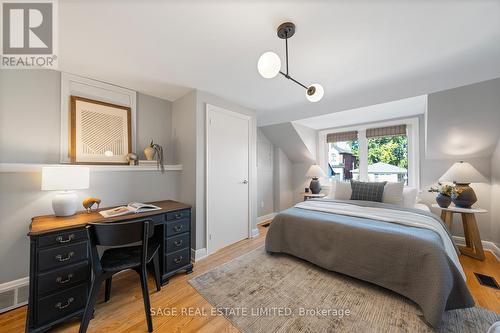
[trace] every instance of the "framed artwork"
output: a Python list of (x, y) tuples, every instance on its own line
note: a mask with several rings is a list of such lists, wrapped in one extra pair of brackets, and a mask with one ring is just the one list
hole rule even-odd
[(127, 164), (126, 155), (132, 151), (131, 124), (131, 108), (76, 96), (70, 96), (71, 111), (70, 112), (70, 157), (71, 163), (82, 164)]

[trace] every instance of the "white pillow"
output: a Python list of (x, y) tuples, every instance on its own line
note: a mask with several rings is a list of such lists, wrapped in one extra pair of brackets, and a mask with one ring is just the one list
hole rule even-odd
[(331, 191), (328, 197), (328, 198), (338, 200), (350, 200), (352, 193), (351, 185), (350, 182), (346, 182), (335, 181), (333, 184)]
[(387, 182), (384, 188), (383, 196), (382, 201), (384, 203), (393, 204), (401, 206), (403, 205), (403, 193), (404, 183), (402, 182)]
[(410, 208), (414, 208), (414, 207), (417, 202), (417, 188), (411, 187), (404, 187), (403, 192), (403, 207)]

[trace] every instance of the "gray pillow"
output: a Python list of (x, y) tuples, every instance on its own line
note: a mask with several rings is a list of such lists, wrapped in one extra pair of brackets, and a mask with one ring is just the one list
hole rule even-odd
[(360, 200), (367, 201), (382, 202), (383, 198), (384, 188), (387, 182), (362, 182), (351, 180), (351, 185), (352, 191), (351, 200)]

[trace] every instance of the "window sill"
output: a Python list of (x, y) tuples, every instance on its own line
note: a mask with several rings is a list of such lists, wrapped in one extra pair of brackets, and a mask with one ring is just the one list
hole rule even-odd
[[(41, 164), (19, 163), (0, 163), (0, 173), (36, 173), (41, 172), (41, 168), (45, 166), (72, 166), (67, 164)], [(156, 166), (144, 165), (133, 166), (127, 165), (88, 165), (91, 172), (128, 172), (133, 171), (135, 172), (140, 171), (144, 172), (151, 171), (155, 171), (159, 172)], [(183, 166), (179, 164), (177, 165), (164, 165), (165, 171), (182, 171)], [(81, 166), (86, 166), (84, 165), (78, 165)]]

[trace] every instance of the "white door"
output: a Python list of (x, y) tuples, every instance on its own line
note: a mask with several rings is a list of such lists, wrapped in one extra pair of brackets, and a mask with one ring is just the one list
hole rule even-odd
[(207, 213), (207, 252), (211, 253), (228, 245), (249, 237), (249, 136), (250, 118), (244, 115), (216, 107), (211, 105), (207, 105)]

